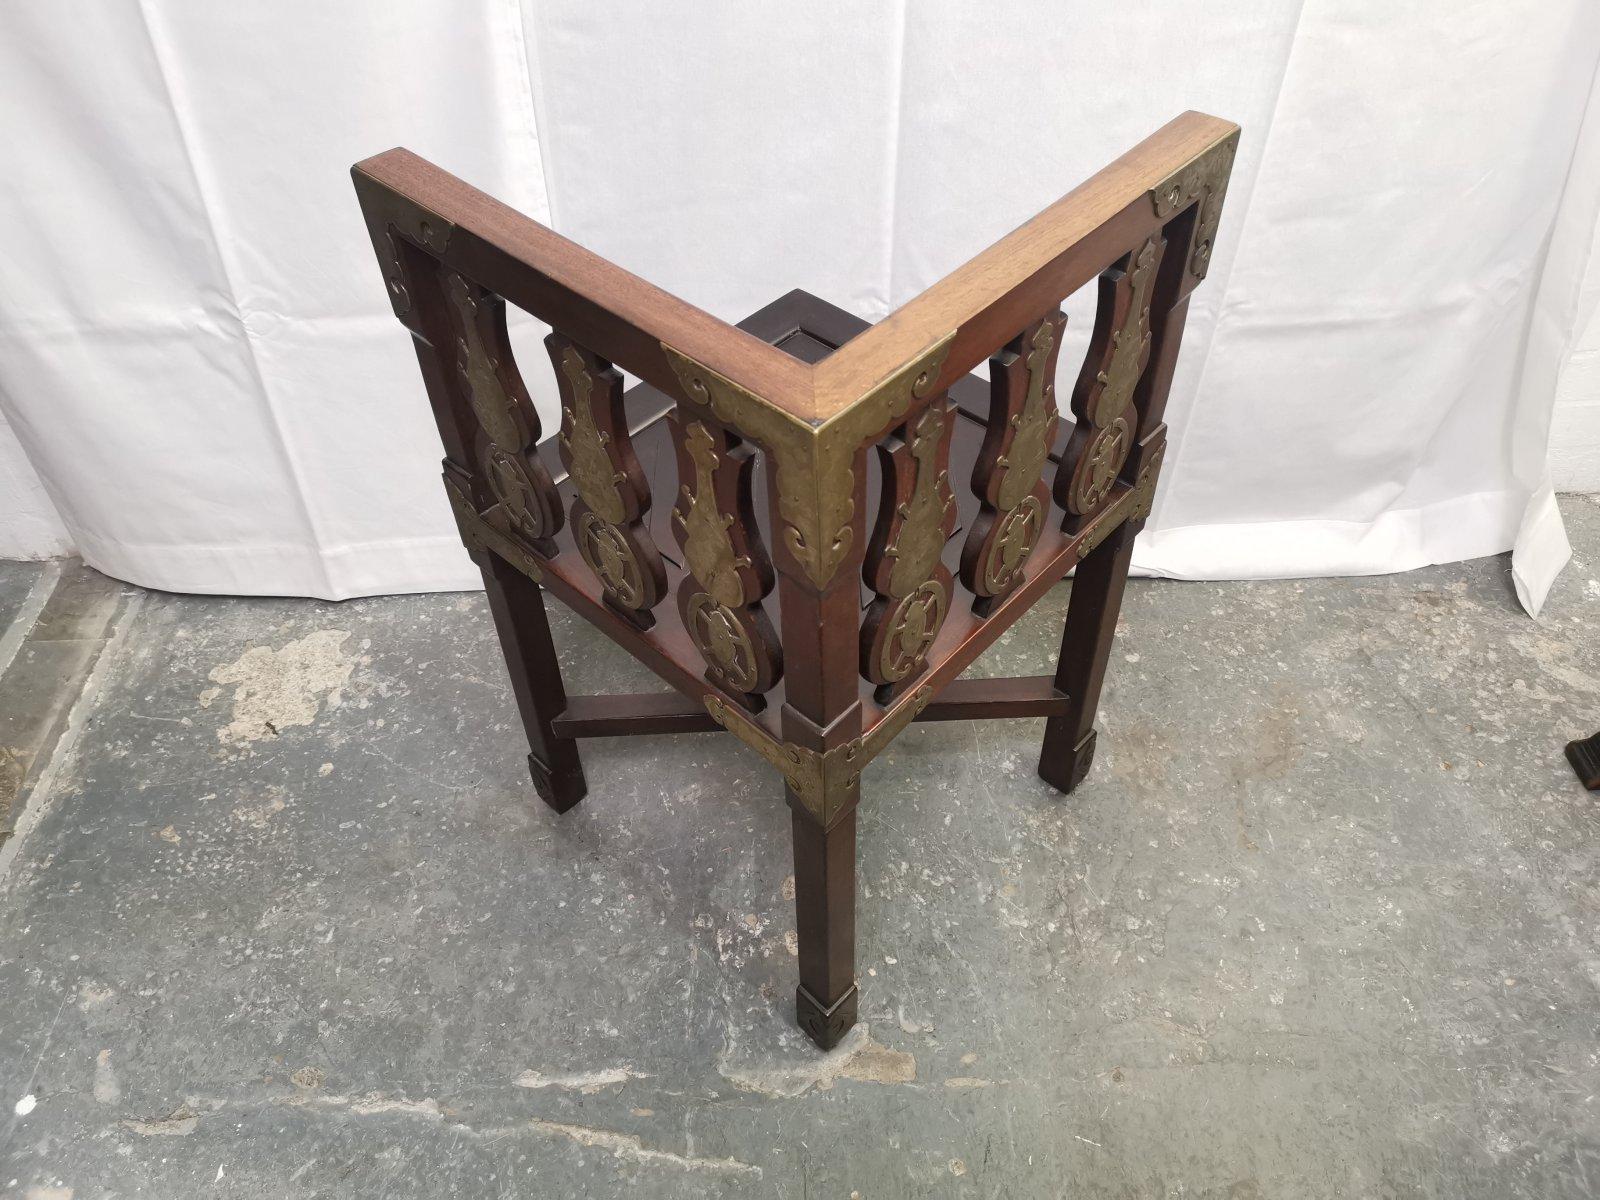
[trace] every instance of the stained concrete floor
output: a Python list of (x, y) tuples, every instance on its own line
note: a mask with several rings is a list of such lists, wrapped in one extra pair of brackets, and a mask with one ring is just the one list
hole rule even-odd
[[(867, 773), (861, 832), (862, 1027), (827, 1057), (792, 1029), (793, 946), (786, 813), (768, 771), (713, 734), (586, 744), (590, 798), (561, 818), (534, 799), (483, 600), (468, 594), (326, 604), (142, 594), (66, 564), (4, 678), (11, 707), (50, 673), (68, 694), (19, 767), (17, 832), (0, 853), (0, 1192), (25, 1197), (789, 1196), (1586, 1197), (1600, 1189), (1600, 811), (1563, 762), (1561, 744), (1600, 725), (1600, 502), (1565, 500), (1577, 556), (1538, 622), (1516, 610), (1503, 557), (1377, 579), (1218, 584), (1133, 583), (1103, 709), (1100, 760), (1080, 793), (1062, 800), (1033, 776), (1040, 721), (912, 727)], [(563, 614), (557, 630), (576, 691), (649, 686), (622, 654)], [(1038, 673), (1052, 655), (1067, 591), (1060, 588), (984, 659), (985, 672)], [(38, 604), (38, 567), (0, 569), (0, 618)]]

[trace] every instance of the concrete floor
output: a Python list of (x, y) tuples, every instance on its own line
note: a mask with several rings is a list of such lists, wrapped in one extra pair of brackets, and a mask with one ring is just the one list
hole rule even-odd
[[(1600, 1187), (1600, 812), (1564, 763), (1562, 743), (1600, 726), (1600, 503), (1565, 499), (1577, 556), (1538, 622), (1516, 609), (1503, 557), (1386, 578), (1225, 584), (1133, 583), (1103, 710), (1100, 756), (1088, 784), (1064, 801), (1034, 777), (1040, 721), (913, 727), (867, 772), (861, 834), (862, 1027), (823, 1057), (790, 1026), (794, 973), (786, 814), (770, 771), (718, 734), (586, 744), (590, 798), (563, 818), (536, 801), (482, 598), (463, 594), (324, 603), (179, 597), (121, 588), (72, 566), (0, 568), (0, 617), (15, 622), (0, 723), (55, 688), (67, 697), (12, 765), (18, 831), (0, 855), (0, 1194), (28, 1197), (788, 1196), (1591, 1197)], [(558, 629), (574, 691), (649, 687), (627, 658), (562, 612)], [(982, 661), (988, 673), (1038, 673), (1052, 656), (1067, 591), (1061, 587)], [(62, 572), (35, 620), (24, 611), (44, 569)]]

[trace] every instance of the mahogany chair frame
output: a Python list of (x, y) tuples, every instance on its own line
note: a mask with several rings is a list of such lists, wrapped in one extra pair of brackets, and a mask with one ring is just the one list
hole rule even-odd
[[(1163, 415), (1191, 292), (1205, 276), (1237, 145), (1237, 125), (1193, 111), (1181, 116), (949, 276), (872, 327), (799, 292), (734, 327), (632, 275), (400, 148), (354, 166), (354, 182), (397, 318), (411, 333), (445, 451), (444, 480), (465, 544), (480, 569), (524, 726), (536, 790), (559, 812), (586, 794), (577, 738), (724, 729), (780, 771), (792, 817), (801, 1027), (820, 1047), (834, 1046), (857, 1018), (854, 948), (856, 815), (862, 770), (910, 721), (1047, 716), (1039, 775), (1064, 793), (1082, 781), (1095, 753), (1094, 722), (1135, 537), (1149, 513), (1167, 438)], [(674, 693), (596, 697), (565, 694), (541, 594), (550, 592), (656, 672)], [(958, 676), (1051, 586), (1077, 568), (1054, 676), (964, 681)], [(562, 429), (547, 441), (512, 356), (504, 319), (507, 302), (546, 322), (562, 401)], [(1100, 301), (1087, 355), (1071, 397), (1072, 422), (1058, 418), (1054, 381), (1064, 298), (1098, 278)], [(990, 381), (967, 374), (988, 358)], [(620, 367), (643, 381), (625, 392)]]

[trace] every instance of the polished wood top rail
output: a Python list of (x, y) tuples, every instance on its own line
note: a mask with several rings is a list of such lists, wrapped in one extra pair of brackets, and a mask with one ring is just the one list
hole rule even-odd
[[(829, 416), (856, 400), (871, 385), (950, 330), (955, 333), (935, 388), (962, 376), (1019, 328), (1095, 277), (1120, 248), (1138, 243), (1160, 228), (1178, 209), (1201, 200), (1210, 211), (1200, 217), (1207, 258), (1240, 130), (1235, 123), (1192, 111), (1174, 119), (1110, 165), (911, 300), (819, 365), (814, 383), (814, 416)], [(1204, 264), (1189, 285), (1204, 276)]]
[(378, 204), (404, 235), (525, 310), (664, 391), (681, 391), (660, 343), (673, 347), (786, 412), (814, 422), (836, 415), (953, 331), (953, 339), (935, 388), (966, 373), (1033, 315), (1090, 281), (1121, 245), (1131, 245), (1171, 218), (1156, 202), (1204, 163), (1226, 183), (1239, 130), (1235, 123), (1194, 111), (1179, 116), (1092, 177), (813, 368), (593, 253), (405, 149), (395, 148), (357, 163), (352, 172), (365, 204)]
[(457, 270), (663, 391), (680, 390), (660, 344), (673, 345), (785, 410), (803, 415), (811, 409), (811, 369), (783, 352), (617, 266), (401, 147), (356, 163), (351, 172), (371, 225), (376, 216), (447, 266)]

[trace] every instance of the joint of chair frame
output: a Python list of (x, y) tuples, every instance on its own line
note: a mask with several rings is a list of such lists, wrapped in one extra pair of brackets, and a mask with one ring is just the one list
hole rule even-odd
[(1124, 482), (1114, 494), (1114, 499), (1094, 516), (1080, 532), (1075, 552), (1080, 562), (1103, 543), (1125, 521), (1139, 526), (1153, 510), (1153, 500), (1165, 451), (1165, 425), (1160, 427), (1140, 445), (1136, 477), (1131, 484)]
[(807, 420), (786, 411), (664, 342), (660, 345), (683, 389), (684, 399), (736, 433), (763, 446), (774, 458), (783, 545), (817, 587), (825, 587), (853, 547), (856, 490), (855, 459), (862, 446), (909, 412), (915, 400), (930, 398), (955, 332), (951, 330), (834, 415)]
[(788, 787), (810, 817), (826, 829), (851, 808), (861, 771), (927, 706), (933, 695), (933, 687), (925, 685), (905, 695), (869, 732), (822, 753), (790, 742), (781, 742), (742, 712), (711, 693), (703, 699), (714, 722), (725, 728), (780, 771)]
[(536, 583), (543, 582), (542, 569), (534, 555), (476, 511), (459, 483), (447, 472), (444, 477), (444, 483), (463, 543), (470, 553), (488, 551), (497, 554)]
[(1165, 222), (1194, 203), (1199, 203), (1186, 272), (1185, 293), (1204, 278), (1207, 272), (1229, 180), (1238, 145), (1239, 132), (1236, 128), (1231, 134), (1210, 146), (1174, 172), (1162, 183), (1148, 193), (1158, 219)]
[(413, 304), (395, 238), (399, 236), (414, 243), (436, 258), (444, 256), (456, 229), (455, 223), (371, 178), (358, 163), (351, 171), (369, 223), (369, 233), (382, 266), (387, 290), (396, 316), (405, 319)]

